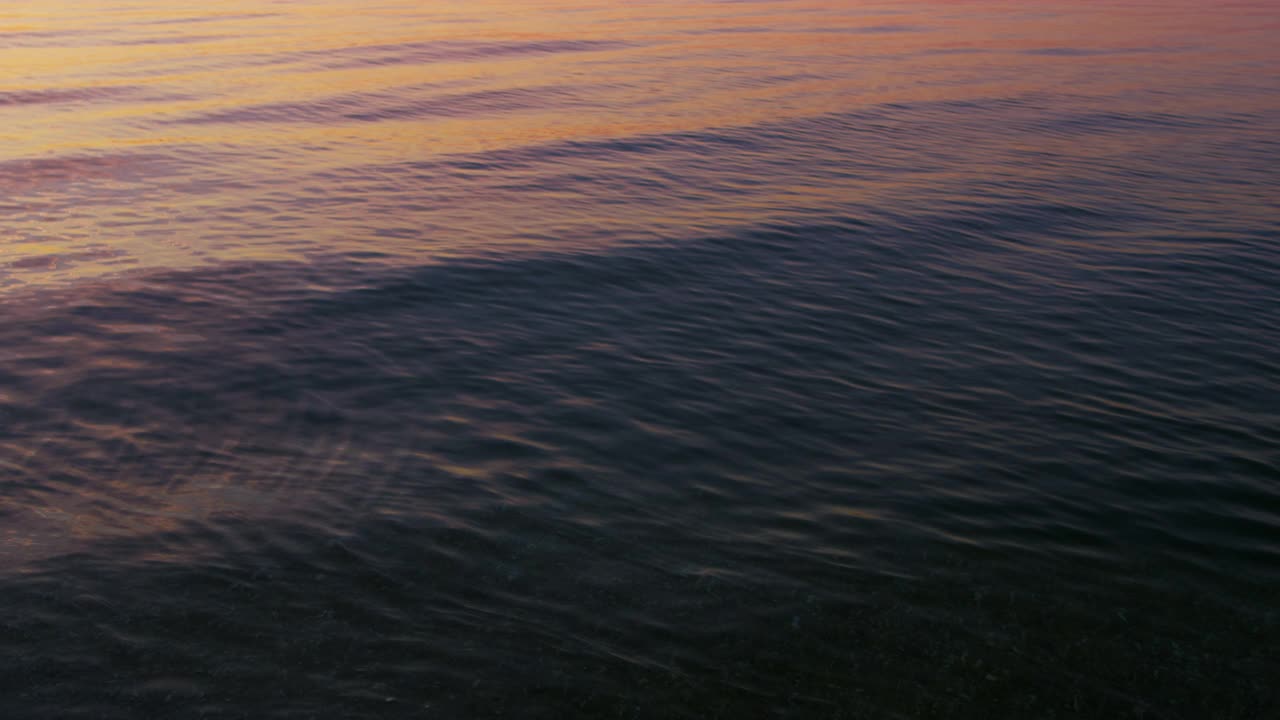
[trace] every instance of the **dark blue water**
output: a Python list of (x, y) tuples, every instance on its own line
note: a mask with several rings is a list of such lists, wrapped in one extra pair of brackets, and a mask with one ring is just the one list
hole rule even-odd
[[(0, 718), (1265, 718), (1280, 714), (1280, 92), (1275, 10), (1267, 4), (1197, 5), (928, 3), (872, 8), (781, 1), (614, 7), (567, 1), (502, 12), (396, 3), (352, 17), (343, 3), (229, 3), (224, 14), (185, 16), (154, 2), (96, 3), (87, 15), (17, 18), (5, 35), (28, 68), (0, 98), (21, 146), (0, 161), (5, 201), (0, 336)], [(58, 53), (89, 53), (81, 70), (65, 70)], [(68, 112), (66, 135), (42, 127)]]

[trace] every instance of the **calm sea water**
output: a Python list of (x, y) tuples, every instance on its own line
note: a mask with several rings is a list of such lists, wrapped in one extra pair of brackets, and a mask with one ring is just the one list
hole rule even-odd
[(1280, 7), (1270, 0), (859, 2), (840, 0), (267, 1), (71, 0), (0, 7), (0, 718), (1280, 718)]

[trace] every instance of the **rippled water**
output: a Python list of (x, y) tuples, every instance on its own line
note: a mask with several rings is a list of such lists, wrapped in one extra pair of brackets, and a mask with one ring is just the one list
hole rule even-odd
[(321, 717), (1267, 718), (1280, 708), (1280, 11), (1274, 3), (757, 0), (379, 2), (228, 0), (207, 8), (155, 0), (85, 0), (0, 10), (0, 718)]

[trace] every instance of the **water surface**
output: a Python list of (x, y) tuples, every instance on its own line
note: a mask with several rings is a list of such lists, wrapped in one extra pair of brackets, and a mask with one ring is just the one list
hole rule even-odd
[(1264, 718), (1280, 710), (1280, 203), (1280, 14), (1272, 2), (838, 2), (834, 0), (591, 2), (232, 0), (205, 9), (147, 0), (82, 0), (0, 11), (0, 715), (7, 718), (326, 717)]

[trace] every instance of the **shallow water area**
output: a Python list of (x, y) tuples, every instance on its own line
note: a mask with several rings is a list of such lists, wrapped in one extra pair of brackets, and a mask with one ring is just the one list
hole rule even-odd
[(834, 0), (459, 3), (230, 0), (206, 9), (148, 0), (79, 0), (0, 12), (0, 718), (327, 717), (1264, 718), (1280, 711), (1280, 346), (1280, 14), (1272, 2), (838, 2)]

